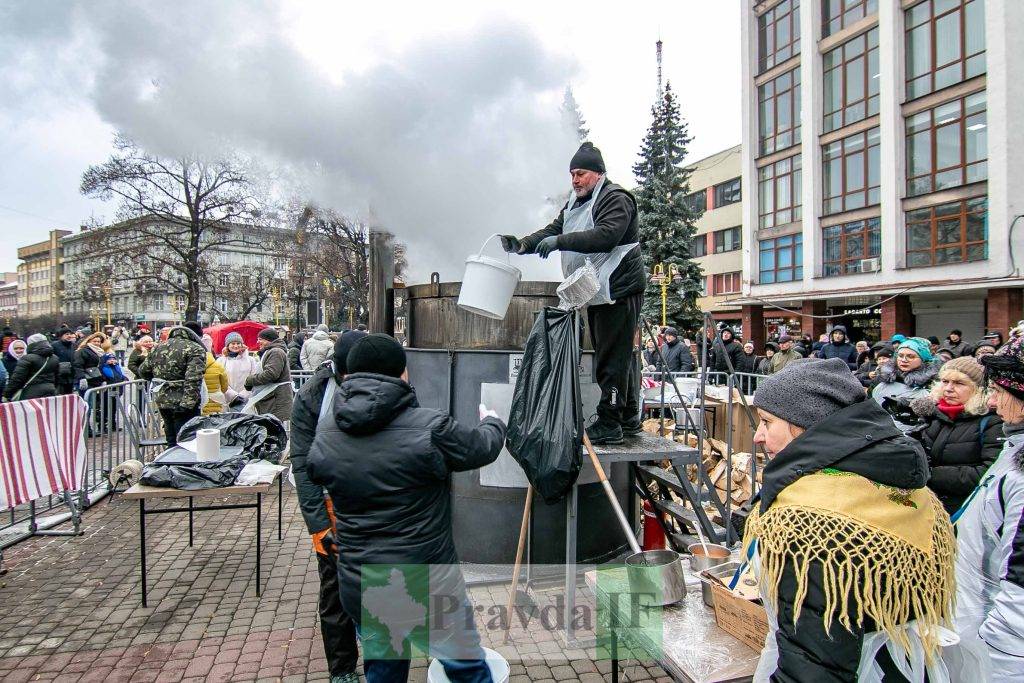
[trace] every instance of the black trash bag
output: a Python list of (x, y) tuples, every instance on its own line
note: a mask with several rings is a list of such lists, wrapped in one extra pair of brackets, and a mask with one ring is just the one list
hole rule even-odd
[(538, 315), (527, 341), (513, 396), (506, 440), (506, 448), (522, 467), (535, 491), (549, 504), (562, 500), (578, 478), (582, 463), (583, 416), (580, 401), (580, 383), (577, 363), (578, 347), (575, 338), (575, 315), (562, 309), (547, 307)]
[(232, 486), (247, 462), (245, 458), (240, 457), (214, 462), (200, 462), (190, 465), (169, 465), (149, 464), (144, 466), (140, 479), (140, 484), (157, 487), (167, 487), (184, 490), (198, 490)]
[(178, 442), (194, 439), (199, 429), (220, 429), (220, 446), (235, 446), (242, 447), (246, 458), (253, 460), (264, 459), (276, 464), (287, 446), (288, 440), (287, 430), (281, 420), (271, 414), (255, 415), (227, 412), (192, 418), (179, 429)]

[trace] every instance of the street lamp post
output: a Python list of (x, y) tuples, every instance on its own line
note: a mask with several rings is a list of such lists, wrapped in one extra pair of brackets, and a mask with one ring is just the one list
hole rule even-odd
[(679, 282), (681, 278), (680, 272), (675, 264), (661, 262), (655, 265), (650, 279), (652, 283), (659, 284), (661, 289), (661, 306), (662, 310), (661, 321), (662, 328), (667, 325), (667, 294), (669, 285), (673, 282)]
[(107, 326), (112, 326), (111, 301), (111, 292), (112, 288), (109, 283), (103, 286), (102, 289), (105, 298)]

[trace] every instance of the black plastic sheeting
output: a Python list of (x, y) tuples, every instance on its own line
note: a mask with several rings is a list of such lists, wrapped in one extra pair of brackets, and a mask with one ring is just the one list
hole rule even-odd
[(145, 465), (139, 482), (144, 485), (158, 487), (168, 487), (183, 490), (197, 490), (231, 486), (249, 460), (240, 457), (216, 462), (200, 462), (190, 465)]
[(186, 423), (180, 430), (177, 438), (179, 442), (193, 439), (199, 429), (219, 429), (221, 446), (241, 446), (246, 457), (249, 461), (262, 459), (277, 464), (288, 443), (287, 431), (282, 421), (273, 415), (254, 415), (239, 413), (217, 413), (212, 415), (196, 417)]
[(532, 486), (547, 504), (552, 504), (563, 499), (577, 479), (582, 465), (583, 419), (580, 398), (580, 383), (577, 364), (578, 346), (575, 339), (576, 327), (574, 313), (556, 308), (547, 307), (538, 315), (527, 342), (513, 395), (506, 441), (508, 451), (522, 467)]

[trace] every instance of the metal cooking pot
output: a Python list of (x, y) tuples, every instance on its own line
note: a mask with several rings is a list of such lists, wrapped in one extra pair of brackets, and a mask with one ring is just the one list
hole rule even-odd
[(651, 596), (643, 598), (641, 603), (645, 606), (662, 606), (674, 604), (683, 599), (686, 594), (685, 576), (678, 552), (666, 549), (645, 551), (628, 556), (625, 561), (631, 594), (645, 594)]
[[(688, 546), (688, 550), (691, 554), (690, 561), (691, 570), (694, 574), (699, 575), (703, 571), (730, 561), (731, 555), (729, 549), (722, 545), (707, 543), (707, 553), (703, 544), (696, 543)], [(704, 603), (709, 607), (713, 606), (713, 596), (710, 584), (705, 581), (702, 585), (702, 595)]]

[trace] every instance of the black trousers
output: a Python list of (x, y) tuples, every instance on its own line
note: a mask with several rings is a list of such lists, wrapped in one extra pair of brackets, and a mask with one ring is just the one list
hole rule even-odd
[(177, 435), (180, 428), (192, 418), (200, 415), (200, 410), (197, 406), (196, 408), (185, 410), (174, 410), (160, 409), (159, 411), (164, 423), (165, 436), (169, 447), (177, 445)]
[(358, 650), (355, 625), (353, 621), (343, 610), (340, 597), (336, 555), (324, 556), (316, 553), (320, 583), (319, 611), (326, 658), (331, 676), (340, 676), (356, 671), (358, 659)]
[(602, 394), (597, 413), (600, 420), (617, 422), (623, 424), (635, 419), (639, 412), (639, 380), (636, 354), (634, 354), (634, 333), (639, 320), (643, 294), (639, 293), (618, 299), (615, 303), (588, 307), (588, 323), (595, 352), (594, 361), (594, 373)]

